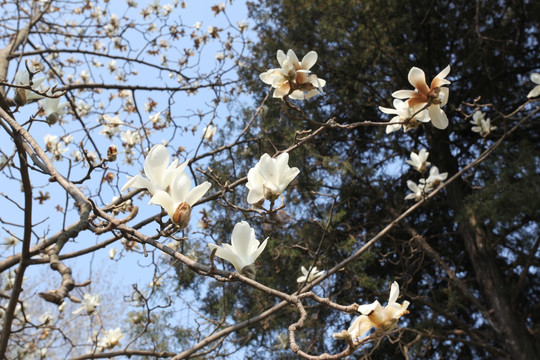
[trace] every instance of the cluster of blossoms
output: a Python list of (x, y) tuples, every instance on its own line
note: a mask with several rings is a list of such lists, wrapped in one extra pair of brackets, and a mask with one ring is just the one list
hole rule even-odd
[[(433, 126), (439, 129), (445, 129), (448, 125), (448, 119), (441, 107), (445, 106), (448, 101), (449, 93), (449, 89), (443, 86), (451, 83), (446, 78), (450, 71), (449, 65), (434, 78), (429, 87), (426, 82), (424, 71), (416, 67), (411, 68), (408, 75), (409, 82), (416, 90), (400, 90), (393, 93), (392, 95), (395, 99), (393, 104), (395, 109), (380, 107), (378, 108), (384, 113), (397, 115), (389, 121), (393, 124), (387, 126), (386, 133), (390, 133), (400, 129), (403, 124), (404, 132), (417, 127), (423, 122), (432, 122)], [(406, 101), (398, 100), (400, 99), (407, 99)]]
[[(448, 173), (439, 173), (439, 169), (435, 166), (432, 166), (429, 172), (429, 175), (427, 179), (424, 178), (420, 179), (419, 184), (417, 184), (411, 180), (407, 180), (407, 185), (411, 192), (405, 198), (406, 200), (413, 199), (416, 201), (420, 201), (428, 193), (439, 187), (444, 180), (446, 180)], [(427, 168), (430, 164), (427, 160), (429, 153), (425, 149), (421, 149), (418, 154), (411, 152), (410, 157), (412, 158), (406, 162), (413, 167), (417, 171), (423, 174), (426, 172)]]
[(210, 188), (211, 184), (207, 181), (191, 189), (191, 179), (184, 171), (188, 164), (189, 160), (179, 165), (176, 158), (169, 166), (170, 155), (168, 149), (163, 145), (159, 144), (154, 146), (147, 155), (144, 165), (144, 172), (146, 176), (138, 175), (130, 179), (121, 190), (122, 192), (129, 188), (146, 188), (152, 197), (149, 204), (156, 204), (160, 205), (164, 208), (174, 224), (183, 229), (188, 225), (191, 213), (191, 208)]
[(381, 335), (397, 327), (397, 323), (400, 317), (408, 313), (407, 309), (410, 303), (407, 300), (400, 304), (396, 302), (399, 296), (399, 285), (394, 281), (391, 286), (390, 294), (388, 303), (384, 308), (377, 300), (371, 304), (358, 306), (358, 311), (362, 314), (354, 320), (348, 330), (344, 330), (339, 333), (334, 333), (333, 337), (340, 340), (353, 339), (353, 340), (358, 338), (374, 327), (376, 328), (376, 334)]
[(318, 94), (326, 84), (325, 80), (319, 78), (314, 74), (310, 74), (310, 68), (317, 62), (317, 52), (311, 51), (303, 57), (301, 63), (298, 59), (294, 51), (290, 49), (286, 55), (282, 50), (278, 50), (277, 55), (277, 59), (281, 67), (268, 70), (260, 75), (260, 79), (265, 83), (271, 85), (274, 89), (273, 98), (282, 98), (287, 95), (292, 99), (301, 100), (308, 99)]
[(28, 70), (24, 69), (19, 70), (15, 75), (14, 83), (19, 86), (30, 87), (28, 88), (17, 88), (15, 92), (14, 100), (17, 105), (22, 106), (31, 101), (45, 98), (42, 103), (41, 106), (45, 114), (47, 122), (51, 125), (56, 123), (61, 115), (65, 113), (65, 107), (70, 103), (60, 101), (61, 93), (53, 93), (50, 88), (46, 89), (42, 85), (46, 77), (36, 78), (32, 78), (35, 72), (30, 68), (32, 76)]

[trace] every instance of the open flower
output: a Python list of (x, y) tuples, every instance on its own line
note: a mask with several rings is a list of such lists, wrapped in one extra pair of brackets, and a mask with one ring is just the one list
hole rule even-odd
[(429, 165), (431, 163), (426, 161), (430, 153), (425, 150), (427, 149), (421, 149), (418, 154), (411, 152), (410, 156), (412, 160), (407, 160), (407, 163), (413, 167), (416, 170), (421, 173), (424, 173)]
[(160, 144), (157, 145), (154, 145), (146, 157), (144, 165), (144, 172), (147, 178), (141, 175), (138, 175), (129, 179), (127, 183), (122, 187), (122, 192), (129, 188), (146, 188), (153, 196), (158, 190), (167, 191), (170, 185), (174, 179), (184, 172), (184, 170), (187, 166), (188, 160), (179, 166), (177, 158), (169, 165), (170, 154), (166, 147)]
[(249, 191), (247, 200), (249, 204), (259, 203), (265, 199), (273, 201), (283, 192), (288, 185), (299, 173), (299, 169), (295, 167), (291, 169), (288, 165), (288, 161), (289, 157), (288, 153), (282, 153), (276, 159), (267, 154), (262, 155), (259, 161), (248, 173), (248, 181), (246, 185)]
[(325, 274), (325, 271), (320, 271), (314, 266), (315, 267), (310, 267), (308, 271), (303, 265), (301, 268), (301, 273), (302, 271), (303, 275), (297, 278), (297, 283), (302, 283), (307, 281), (307, 283), (311, 282), (317, 278)]
[(63, 156), (63, 154), (69, 150), (68, 148), (64, 148), (62, 144), (59, 140), (57, 135), (46, 134), (44, 137), (45, 145), (45, 149), (52, 154), (52, 160), (54, 161), (58, 160), (62, 160)]
[(485, 114), (481, 111), (475, 111), (473, 114), (473, 121), (472, 119), (470, 123), (474, 125), (471, 130), (478, 133), (483, 137), (485, 137), (489, 135), (491, 131), (496, 129), (496, 127), (495, 126), (491, 126), (489, 118), (485, 119)]
[[(60, 103), (60, 97), (52, 98), (46, 98), (43, 100), (42, 107), (45, 113), (47, 122), (52, 125), (58, 121), (59, 116), (65, 113), (64, 108), (70, 103), (66, 102)], [(50, 90), (46, 93), (51, 96), (53, 95)]]
[(530, 77), (532, 82), (536, 84), (538, 84), (528, 93), (527, 97), (530, 98), (540, 96), (540, 74), (538, 73), (532, 73)]
[(103, 128), (99, 133), (105, 136), (110, 139), (115, 135), (120, 132), (121, 132), (121, 126), (125, 124), (121, 121), (119, 116), (111, 117), (110, 115), (106, 114), (102, 116), (103, 122), (104, 120)]
[(88, 315), (90, 315), (94, 313), (96, 309), (100, 304), (100, 297), (98, 294), (92, 295), (88, 293), (83, 296), (82, 306), (73, 312), (73, 314), (76, 314), (84, 310), (85, 310)]
[(434, 166), (432, 167), (431, 167), (429, 176), (424, 182), (424, 179), (420, 179), (421, 186), (425, 184), (424, 191), (426, 193), (430, 192), (435, 189), (438, 188), (443, 181), (447, 179), (448, 173), (439, 173), (439, 169), (435, 166)]
[(415, 112), (427, 106), (431, 121), (436, 128), (441, 129), (445, 129), (448, 125), (448, 119), (441, 107), (445, 106), (448, 100), (449, 94), (449, 89), (443, 86), (451, 83), (445, 79), (450, 71), (449, 65), (439, 73), (432, 81), (430, 86), (427, 85), (424, 71), (416, 67), (411, 68), (408, 75), (408, 79), (411, 85), (415, 86), (415, 90), (400, 90), (393, 93), (392, 96), (399, 99), (408, 99), (409, 105)]
[(409, 107), (409, 101), (403, 101), (398, 99), (394, 99), (393, 104), (395, 109), (383, 107), (379, 106), (379, 110), (384, 113), (389, 114), (395, 114), (396, 116), (391, 119), (390, 122), (391, 124), (386, 126), (386, 133), (388, 134), (401, 129), (402, 125), (404, 126), (404, 131), (406, 132), (411, 129), (417, 128), (421, 122), (429, 122), (430, 118), (427, 110), (423, 110), (419, 112), (415, 116), (415, 113), (412, 108)]
[(173, 223), (180, 227), (182, 229), (188, 225), (190, 219), (191, 207), (208, 191), (211, 186), (211, 184), (207, 181), (190, 190), (191, 186), (191, 180), (188, 175), (182, 172), (182, 173), (174, 178), (168, 192), (161, 189), (157, 190), (151, 199), (149, 203), (161, 205), (166, 211)]
[(217, 127), (212, 125), (209, 125), (203, 129), (203, 133), (202, 137), (204, 140), (213, 141), (213, 137), (215, 134), (217, 130)]
[[(378, 335), (380, 335), (395, 328), (400, 317), (408, 313), (407, 309), (410, 303), (405, 300), (402, 305), (396, 302), (399, 295), (399, 286), (396, 282), (392, 282), (388, 305), (383, 308), (377, 300), (371, 304), (359, 306), (358, 311), (363, 315), (361, 315), (355, 319), (347, 331), (348, 335), (353, 339), (357, 339), (373, 327), (375, 327)], [(335, 338), (343, 339), (343, 332), (335, 334)]]
[(106, 349), (111, 349), (118, 345), (121, 339), (122, 340), (125, 336), (122, 332), (118, 326), (118, 328), (105, 331), (104, 335), (100, 340), (98, 343), (98, 346), (101, 350), (102, 351)]
[(286, 55), (282, 50), (278, 50), (277, 55), (277, 59), (281, 67), (268, 70), (260, 75), (260, 79), (265, 83), (271, 85), (275, 88), (273, 95), (274, 98), (282, 98), (286, 95), (293, 99), (301, 100), (308, 99), (318, 94), (326, 84), (325, 80), (319, 78), (313, 74), (310, 75), (310, 68), (317, 62), (317, 52), (311, 51), (303, 57), (301, 63), (298, 59), (294, 51), (290, 49)]
[(243, 221), (236, 224), (234, 227), (231, 238), (231, 244), (224, 244), (220, 246), (213, 244), (207, 244), (212, 250), (216, 249), (216, 256), (231, 262), (238, 272), (248, 277), (253, 279), (255, 278), (256, 270), (254, 263), (257, 258), (262, 252), (266, 246), (268, 238), (261, 244), (255, 237), (254, 228), (253, 230), (247, 222)]
[(413, 200), (418, 201), (422, 200), (425, 194), (424, 187), (425, 189), (425, 185), (421, 183), (417, 185), (416, 183), (411, 180), (407, 180), (407, 185), (408, 187), (411, 191), (411, 193), (407, 194), (405, 198), (405, 200), (415, 199)]
[[(43, 98), (44, 96), (38, 94), (31, 90), (18, 88), (15, 94), (14, 100), (18, 105), (22, 106), (29, 101)], [(19, 70), (15, 75), (15, 84), (22, 86), (30, 86), (30, 76), (28, 70)], [(32, 79), (32, 84), (31, 89), (40, 91), (42, 89), (38, 89), (44, 81), (45, 79), (44, 77), (36, 79)]]

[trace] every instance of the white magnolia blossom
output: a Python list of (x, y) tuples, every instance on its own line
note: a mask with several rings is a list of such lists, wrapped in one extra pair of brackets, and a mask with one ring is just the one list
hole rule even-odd
[(124, 144), (129, 147), (133, 147), (138, 144), (142, 141), (141, 137), (138, 131), (127, 130), (123, 132), (121, 132), (121, 138)]
[(149, 203), (161, 205), (165, 210), (171, 219), (173, 223), (183, 229), (188, 225), (190, 219), (191, 207), (210, 189), (211, 185), (208, 181), (206, 181), (190, 190), (191, 186), (191, 180), (189, 176), (183, 172), (174, 178), (171, 184), (168, 192), (161, 189), (157, 190), (151, 199)]
[(4, 237), (4, 240), (2, 244), (8, 248), (17, 246), (20, 242), (17, 238), (13, 236), (8, 236), (10, 237)]
[(448, 175), (448, 173), (447, 172), (443, 173), (439, 173), (439, 169), (435, 166), (434, 166), (430, 168), (430, 171), (429, 176), (424, 182), (424, 179), (420, 179), (420, 181), (421, 185), (425, 185), (424, 190), (425, 193), (431, 192), (433, 190), (439, 187), (442, 182), (447, 179)]
[(540, 73), (532, 73), (530, 77), (531, 81), (536, 84), (538, 84), (528, 93), (527, 97), (530, 98), (536, 97), (540, 96)]
[(130, 178), (121, 190), (123, 192), (129, 188), (146, 188), (153, 196), (158, 190), (167, 191), (174, 179), (180, 176), (189, 163), (187, 161), (178, 166), (178, 159), (173, 160), (171, 164), (169, 165), (170, 154), (166, 147), (161, 144), (153, 146), (145, 159), (144, 168), (145, 177), (140, 175)]
[[(16, 89), (16, 93), (14, 99), (17, 104), (21, 106), (25, 104), (29, 101), (43, 98), (43, 96), (38, 94), (31, 90), (27, 89)], [(15, 75), (14, 81), (16, 85), (25, 86), (30, 86), (30, 76), (28, 70), (24, 69), (20, 69)], [(40, 88), (45, 79), (44, 77), (36, 79), (33, 77), (31, 89), (39, 91), (44, 91)]]
[(427, 149), (421, 149), (418, 154), (411, 152), (410, 156), (412, 160), (407, 160), (407, 163), (413, 167), (413, 168), (421, 173), (424, 173), (429, 165), (431, 163), (426, 161), (430, 153), (425, 150)]
[(496, 129), (496, 126), (491, 126), (490, 120), (489, 118), (485, 119), (485, 114), (481, 111), (475, 111), (473, 114), (473, 118), (470, 122), (473, 126), (471, 130), (478, 133), (483, 137), (485, 137), (489, 135), (491, 131)]
[(213, 244), (208, 244), (211, 250), (217, 250), (215, 255), (232, 263), (236, 270), (240, 273), (250, 278), (255, 278), (256, 270), (254, 263), (266, 246), (268, 238), (261, 244), (255, 237), (254, 228), (253, 230), (247, 222), (243, 221), (236, 224), (234, 227), (231, 238), (231, 244), (224, 244), (220, 246)]
[(411, 129), (413, 129), (419, 126), (421, 122), (429, 122), (430, 119), (428, 111), (424, 109), (417, 114), (416, 115), (412, 108), (409, 107), (409, 101), (403, 101), (398, 99), (394, 99), (393, 103), (394, 109), (379, 106), (379, 110), (384, 113), (388, 114), (392, 114), (397, 115), (390, 120), (391, 124), (386, 126), (386, 133), (388, 134), (399, 130), (403, 125), (405, 133), (406, 132)]
[(293, 99), (301, 100), (308, 99), (318, 94), (326, 84), (325, 80), (319, 78), (313, 74), (310, 75), (310, 68), (317, 62), (317, 52), (311, 51), (303, 57), (301, 63), (298, 59), (294, 51), (290, 49), (286, 55), (282, 50), (278, 50), (277, 55), (277, 59), (281, 67), (268, 70), (260, 75), (260, 79), (265, 83), (271, 85), (274, 89), (273, 98), (282, 98), (286, 95)]
[(408, 75), (408, 79), (411, 85), (415, 86), (415, 90), (400, 90), (393, 93), (392, 96), (399, 99), (408, 99), (409, 106), (415, 112), (427, 106), (432, 125), (439, 129), (445, 129), (448, 125), (448, 119), (441, 107), (445, 106), (448, 100), (449, 94), (449, 89), (443, 86), (451, 83), (445, 79), (450, 71), (449, 65), (439, 73), (432, 81), (430, 86), (427, 85), (424, 71), (416, 67), (411, 68)]
[(209, 125), (204, 128), (202, 133), (202, 137), (204, 140), (213, 141), (213, 137), (217, 131), (217, 127), (212, 125)]
[[(385, 332), (390, 331), (397, 327), (397, 323), (400, 317), (408, 313), (407, 309), (410, 303), (407, 300), (400, 304), (396, 302), (399, 295), (399, 286), (396, 282), (392, 282), (388, 303), (384, 308), (377, 300), (371, 304), (359, 306), (358, 311), (363, 315), (361, 315), (355, 319), (347, 331), (347, 334), (353, 339), (357, 339), (373, 327), (377, 329), (377, 334), (381, 335)], [(343, 338), (343, 332), (332, 335), (339, 339)]]
[[(46, 98), (43, 100), (42, 107), (45, 113), (48, 124), (53, 124), (57, 122), (60, 115), (65, 114), (65, 107), (70, 104), (67, 102), (60, 103), (60, 97), (54, 98)], [(53, 96), (52, 91), (49, 90), (47, 93), (48, 95)]]
[(282, 193), (289, 184), (299, 173), (299, 169), (295, 167), (291, 169), (288, 164), (289, 157), (288, 153), (282, 153), (276, 159), (267, 154), (262, 155), (259, 161), (248, 173), (248, 181), (246, 186), (249, 190), (247, 200), (249, 204), (259, 203), (265, 199), (273, 201)]
[(99, 133), (105, 136), (110, 139), (115, 135), (120, 132), (121, 132), (121, 125), (125, 124), (121, 121), (119, 116), (112, 117), (107, 114), (106, 114), (102, 116), (102, 117), (104, 121), (103, 129)]
[(100, 340), (98, 343), (98, 347), (102, 350), (109, 349), (111, 349), (118, 345), (119, 345), (120, 340), (122, 340), (125, 336), (122, 332), (118, 326), (116, 329), (113, 329), (105, 331), (104, 335)]
[(63, 158), (63, 154), (69, 150), (68, 148), (64, 148), (62, 144), (59, 140), (57, 135), (46, 134), (44, 137), (45, 145), (46, 150), (50, 152), (52, 155), (52, 160), (60, 160)]
[(113, 247), (113, 248), (110, 249), (109, 253), (109, 257), (111, 260), (114, 259), (115, 256), (117, 252), (117, 249)]
[(309, 283), (316, 279), (317, 278), (325, 274), (324, 270), (319, 271), (316, 266), (312, 267), (310, 267), (308, 271), (303, 265), (301, 268), (301, 273), (302, 271), (303, 275), (297, 278), (297, 282), (300, 283), (306, 282)]
[(407, 180), (407, 185), (408, 187), (411, 191), (411, 193), (407, 194), (405, 198), (405, 200), (415, 199), (413, 200), (418, 201), (419, 201), (423, 199), (425, 192), (424, 190), (425, 186), (424, 184), (417, 184), (411, 180)]
[(88, 293), (83, 295), (82, 306), (73, 312), (73, 314), (77, 314), (82, 311), (85, 310), (88, 315), (93, 314), (98, 306), (100, 305), (100, 297), (97, 293), (93, 295)]

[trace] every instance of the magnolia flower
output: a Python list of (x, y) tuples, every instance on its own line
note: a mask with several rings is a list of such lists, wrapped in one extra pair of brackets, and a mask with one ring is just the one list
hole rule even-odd
[(536, 84), (538, 84), (528, 93), (527, 97), (529, 98), (538, 97), (540, 94), (540, 74), (538, 73), (532, 73), (530, 77), (532, 82)]
[(76, 314), (84, 310), (85, 310), (88, 315), (93, 314), (98, 306), (100, 305), (100, 297), (98, 294), (92, 295), (88, 293), (83, 296), (82, 306), (73, 312), (73, 314)]
[(396, 282), (392, 282), (391, 289), (387, 307), (382, 307), (377, 300), (371, 304), (359, 306), (358, 311), (363, 314), (355, 319), (347, 331), (353, 339), (356, 339), (362, 335), (373, 327), (377, 328), (377, 333), (381, 334), (395, 328), (400, 317), (408, 313), (407, 309), (410, 303), (408, 301), (404, 301), (401, 305), (396, 302), (399, 295), (399, 286)]
[(440, 175), (439, 170), (436, 166), (432, 166), (434, 167), (431, 167), (429, 177), (424, 182), (424, 179), (420, 179), (420, 183), (425, 184), (424, 191), (426, 193), (432, 191), (432, 190), (437, 188), (446, 179), (448, 175), (446, 172), (441, 174)]
[(418, 185), (414, 182), (410, 180), (407, 180), (407, 185), (408, 187), (411, 191), (411, 193), (407, 194), (405, 198), (405, 200), (414, 199), (415, 201), (419, 201), (423, 199), (425, 192), (424, 190), (425, 186), (424, 184), (420, 184)]
[(62, 144), (59, 140), (57, 135), (53, 135), (47, 134), (44, 136), (45, 146), (46, 150), (50, 152), (52, 155), (52, 160), (60, 160), (63, 158), (63, 154), (70, 149), (64, 148)]
[(408, 75), (408, 79), (411, 85), (415, 86), (415, 90), (400, 90), (393, 93), (392, 96), (401, 99), (408, 99), (409, 105), (415, 112), (427, 106), (431, 121), (436, 128), (441, 129), (445, 129), (448, 125), (448, 119), (441, 107), (447, 104), (449, 93), (449, 89), (441, 86), (449, 84), (451, 82), (445, 79), (451, 69), (449, 65), (439, 73), (432, 81), (430, 86), (427, 85), (424, 71), (416, 67), (411, 68)]
[(421, 149), (418, 154), (411, 152), (410, 156), (412, 160), (407, 160), (407, 163), (413, 167), (413, 168), (421, 173), (424, 173), (429, 165), (431, 163), (426, 161), (430, 153), (425, 150), (427, 149)]
[(217, 127), (212, 125), (209, 125), (203, 129), (203, 133), (202, 138), (211, 142), (212, 140), (213, 142), (213, 137), (215, 134), (217, 130)]
[(403, 101), (398, 99), (394, 99), (393, 104), (395, 109), (383, 107), (379, 106), (379, 110), (384, 113), (389, 114), (395, 114), (396, 116), (391, 119), (390, 122), (391, 124), (386, 126), (386, 133), (388, 134), (398, 130), (404, 125), (404, 131), (406, 132), (419, 126), (421, 122), (429, 122), (430, 118), (427, 110), (424, 109), (417, 114), (409, 107), (409, 101)]
[(99, 133), (104, 135), (108, 138), (110, 139), (116, 134), (120, 132), (121, 132), (120, 126), (125, 124), (121, 121), (119, 116), (112, 117), (107, 114), (106, 114), (102, 117), (105, 122), (103, 126), (103, 131), (102, 129)]
[(298, 283), (302, 283), (307, 281), (308, 284), (317, 278), (325, 274), (325, 271), (320, 271), (314, 266), (315, 267), (310, 267), (308, 271), (304, 266), (301, 267), (301, 271), (303, 274), (303, 276), (298, 277), (297, 280)]
[(101, 350), (107, 349), (111, 349), (118, 345), (119, 341), (123, 339), (125, 335), (122, 332), (119, 327), (118, 328), (105, 331), (104, 335), (99, 342), (97, 346), (101, 348)]
[(115, 256), (117, 252), (116, 248), (112, 247), (114, 248), (111, 248), (109, 252), (109, 256), (111, 260), (114, 259)]
[(215, 255), (232, 263), (236, 270), (240, 273), (252, 279), (255, 279), (256, 269), (254, 263), (257, 258), (262, 252), (266, 246), (268, 238), (261, 244), (255, 237), (254, 229), (250, 227), (248, 223), (244, 221), (235, 224), (232, 234), (231, 244), (223, 244), (223, 246), (219, 246), (214, 244), (208, 244), (211, 250), (217, 250)]
[(265, 83), (271, 85), (276, 89), (273, 95), (274, 98), (282, 98), (288, 94), (290, 98), (299, 100), (308, 99), (318, 94), (326, 84), (325, 80), (317, 78), (315, 74), (309, 75), (309, 69), (317, 62), (317, 52), (311, 51), (303, 57), (301, 63), (293, 50), (288, 50), (287, 55), (281, 50), (277, 51), (277, 59), (281, 67), (268, 70), (260, 75), (260, 79)]
[(159, 188), (148, 203), (161, 205), (166, 211), (173, 223), (180, 227), (182, 229), (188, 225), (190, 219), (191, 207), (208, 191), (211, 186), (211, 184), (207, 181), (190, 190), (191, 186), (191, 181), (188, 175), (182, 172), (182, 173), (174, 178), (170, 186), (169, 193)]
[(165, 146), (158, 144), (159, 145), (154, 145), (146, 157), (144, 165), (144, 172), (147, 177), (140, 175), (130, 178), (120, 191), (124, 192), (127, 188), (146, 188), (153, 196), (158, 190), (167, 191), (173, 180), (182, 174), (188, 163), (187, 161), (178, 166), (178, 159), (173, 160), (171, 164), (167, 166), (169, 162), (170, 156), (169, 152)]
[(288, 185), (299, 173), (299, 169), (295, 167), (291, 169), (288, 165), (288, 161), (289, 157), (288, 153), (282, 153), (276, 158), (272, 158), (267, 154), (262, 155), (259, 161), (248, 173), (248, 181), (246, 185), (249, 191), (247, 200), (249, 204), (259, 203), (265, 199), (273, 201), (281, 194)]
[[(52, 125), (58, 121), (59, 116), (65, 113), (64, 108), (70, 103), (66, 102), (60, 103), (60, 97), (51, 98), (46, 97), (43, 102), (42, 107), (45, 113), (47, 122)], [(53, 96), (52, 91), (49, 90), (47, 93), (49, 96)]]
[(478, 133), (483, 137), (484, 137), (488, 136), (491, 131), (496, 129), (496, 127), (495, 126), (491, 126), (489, 118), (485, 119), (485, 114), (481, 111), (475, 111), (473, 114), (473, 119), (470, 123), (474, 125), (471, 130)]
[[(42, 77), (44, 78), (32, 79), (32, 83), (31, 90), (27, 89), (17, 88), (14, 99), (15, 103), (21, 106), (25, 104), (29, 101), (43, 98), (44, 96), (38, 94), (33, 91), (32, 90), (38, 90), (39, 92), (38, 86), (39, 88), (46, 78)], [(19, 70), (15, 75), (15, 84), (22, 86), (30, 86), (30, 76), (28, 70)]]
[(133, 147), (141, 142), (141, 137), (138, 131), (126, 130), (126, 131), (121, 133), (121, 138), (124, 144), (129, 147)]

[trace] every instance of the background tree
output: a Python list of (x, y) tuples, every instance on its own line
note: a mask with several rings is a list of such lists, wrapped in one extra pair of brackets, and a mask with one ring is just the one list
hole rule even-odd
[[(293, 1), (261, 1), (248, 3), (259, 41), (251, 43), (246, 34), (247, 23), (234, 18), (234, 3), (209, 4), (202, 15), (185, 2), (3, 1), (0, 32), (0, 101), (2, 194), (0, 199), (3, 246), (0, 253), (0, 358), (225, 358), (396, 358), (497, 358), (534, 359), (538, 350), (538, 217), (538, 98), (527, 100), (530, 73), (538, 70), (538, 5), (530, 1), (519, 2)], [(391, 107), (393, 91), (411, 88), (406, 76), (413, 65), (425, 70), (429, 80), (450, 63), (450, 100), (444, 108), (451, 122), (447, 129), (440, 130), (427, 123), (410, 132), (385, 133), (390, 118), (379, 111), (377, 106)], [(185, 171), (171, 172), (177, 178), (189, 177), (197, 185), (210, 181), (213, 187), (202, 199), (190, 205), (192, 219), (186, 228), (178, 227), (161, 207), (147, 204), (157, 190), (133, 189), (122, 191), (127, 177), (143, 174), (153, 181), (157, 166), (151, 154), (159, 143), (167, 152), (179, 163), (189, 160)], [(301, 56), (315, 49), (319, 60), (310, 70), (326, 81), (324, 93), (306, 101), (275, 98), (258, 75), (277, 66), (276, 51), (291, 49)], [(300, 173), (280, 197), (260, 205), (247, 203), (246, 176), (265, 152), (275, 157), (286, 154)], [(379, 329), (355, 340), (341, 334), (359, 314), (358, 304), (386, 301), (392, 282), (400, 285), (399, 303), (410, 301), (409, 312), (396, 329)], [(237, 223), (246, 220), (266, 247), (249, 272), (235, 268), (207, 246), (227, 244)], [(424, 147), (430, 153), (428, 161), (450, 176), (436, 191), (419, 195), (418, 202), (406, 200), (407, 180), (427, 179), (404, 162)], [(107, 263), (112, 261), (127, 272), (148, 274), (149, 283), (124, 284)], [(481, 109), (496, 127), (481, 134), (470, 130)], [(313, 282), (298, 281), (301, 266), (327, 270)], [(169, 195), (178, 185), (172, 180), (161, 189)]]
[[(538, 285), (535, 275), (538, 251), (538, 203), (535, 195), (538, 179), (538, 115), (524, 115), (521, 105), (527, 89), (528, 74), (538, 68), (538, 5), (531, 2), (493, 2), (301, 1), (257, 1), (249, 5), (259, 38), (252, 49), (253, 63), (261, 66), (244, 69), (244, 78), (262, 101), (268, 92), (258, 75), (276, 64), (275, 51), (293, 49), (301, 56), (316, 48), (320, 60), (312, 70), (331, 85), (324, 88), (325, 95), (300, 104), (289, 105), (277, 100), (267, 100), (267, 108), (251, 131), (264, 134), (257, 153), (243, 151), (235, 155), (236, 166), (241, 160), (288, 147), (301, 132), (313, 131), (333, 117), (341, 126), (327, 126), (325, 133), (291, 154), (292, 162), (302, 170), (294, 193), (287, 197), (287, 217), (269, 218), (264, 226), (272, 227), (272, 267), (264, 273), (292, 274), (302, 264), (313, 264), (327, 269), (370, 239), (410, 204), (403, 200), (406, 180), (420, 177), (404, 163), (412, 150), (429, 149), (431, 162), (452, 176), (497, 141), (505, 142), (481, 165), (463, 174), (444, 191), (383, 237), (363, 257), (337, 272), (325, 285), (325, 295), (340, 303), (369, 301), (394, 279), (406, 284), (404, 291), (414, 302), (406, 323), (412, 330), (399, 336), (400, 347), (385, 343), (371, 356), (390, 357), (401, 350), (415, 357), (490, 357), (534, 358), (538, 350), (537, 320), (534, 315), (538, 300)], [(413, 65), (426, 70), (428, 80), (450, 63), (451, 93), (446, 110), (451, 124), (444, 132), (425, 125), (412, 132), (384, 135), (384, 127), (364, 127), (362, 121), (386, 119), (377, 109), (377, 105), (390, 107), (392, 91), (407, 88), (407, 72)], [(317, 306), (311, 315), (314, 323), (306, 332), (305, 347), (320, 353), (339, 349), (316, 324), (346, 328), (350, 318)], [(498, 129), (484, 139), (471, 130), (472, 113), (482, 109)], [(246, 297), (245, 307), (256, 313), (264, 298)], [(273, 286), (295, 290), (294, 278), (284, 282), (279, 275)], [(215, 223), (224, 224), (233, 215), (228, 211)], [(285, 330), (276, 322), (272, 337)], [(269, 335), (266, 328), (259, 333), (260, 339)], [(509, 135), (507, 131), (520, 122), (520, 126)]]

